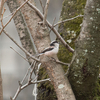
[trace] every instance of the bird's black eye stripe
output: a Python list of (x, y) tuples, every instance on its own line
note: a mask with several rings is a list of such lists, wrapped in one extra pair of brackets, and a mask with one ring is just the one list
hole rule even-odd
[(55, 43), (59, 43), (56, 41), (52, 42)]
[(50, 45), (51, 46), (55, 46), (54, 43), (59, 43), (57, 41), (53, 41)]
[(55, 46), (52, 42), (50, 45), (51, 46)]

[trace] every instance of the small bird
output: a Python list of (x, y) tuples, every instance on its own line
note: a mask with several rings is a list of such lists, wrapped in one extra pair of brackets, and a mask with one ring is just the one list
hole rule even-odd
[(42, 55), (43, 54), (47, 56), (52, 57), (52, 56), (57, 54), (59, 50), (59, 43), (55, 40), (51, 42), (49, 47), (48, 47), (42, 51), (39, 55)]

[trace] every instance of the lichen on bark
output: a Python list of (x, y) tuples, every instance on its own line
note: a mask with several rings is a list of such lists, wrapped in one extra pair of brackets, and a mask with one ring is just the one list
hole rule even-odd
[[(58, 30), (60, 34), (65, 40), (72, 48), (75, 48), (75, 44), (74, 46), (77, 36), (78, 38), (78, 34), (79, 35), (82, 22), (82, 18), (83, 20), (82, 16), (81, 18), (78, 18), (71, 21), (69, 21), (65, 23), (60, 24), (58, 28)], [(83, 14), (84, 8), (86, 1), (87, 0), (64, 0), (63, 3), (62, 9), (60, 17), (60, 20), (63, 20), (71, 18), (81, 14)], [(66, 49), (61, 43), (60, 46), (59, 55), (58, 53), (59, 60), (60, 60), (64, 62), (70, 62), (72, 58), (73, 54)], [(64, 66), (63, 67), (66, 73), (67, 68), (68, 67)]]
[[(88, 6), (86, 10), (85, 8), (85, 13), (84, 22), (82, 25), (81, 34), (80, 31), (80, 25), (82, 22), (82, 18), (78, 18), (72, 21), (59, 25), (59, 31), (63, 38), (74, 48), (75, 48), (75, 51), (72, 64), (71, 65), (69, 72), (68, 77), (73, 89), (77, 100), (96, 100), (93, 98), (100, 98), (97, 94), (100, 93), (99, 89), (96, 91), (95, 87), (99, 71), (99, 65), (100, 67), (99, 59), (100, 59), (98, 54), (99, 54), (100, 47), (99, 42), (100, 42), (99, 35), (99, 31), (98, 27), (100, 27), (99, 16), (100, 16), (100, 12), (99, 8), (100, 1), (96, 0), (98, 1), (90, 0), (92, 1), (87, 0), (87, 4)], [(64, 0), (61, 15), (61, 20), (65, 19), (70, 18), (79, 14), (83, 14), (85, 4), (86, 0)], [(61, 45), (60, 47), (60, 51), (58, 55), (60, 60), (67, 62), (71, 61), (72, 57), (72, 54), (70, 53)], [(79, 38), (78, 36), (79, 34), (80, 32), (80, 34)], [(98, 92), (98, 93), (95, 92), (99, 91)], [(72, 36), (74, 35), (75, 37)], [(77, 40), (77, 36), (78, 38)], [(99, 85), (98, 86), (99, 88)]]

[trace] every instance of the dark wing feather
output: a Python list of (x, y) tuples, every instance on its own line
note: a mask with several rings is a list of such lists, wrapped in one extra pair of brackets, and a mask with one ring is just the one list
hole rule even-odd
[(45, 53), (45, 52), (53, 50), (53, 48), (48, 48), (43, 51), (40, 53)]

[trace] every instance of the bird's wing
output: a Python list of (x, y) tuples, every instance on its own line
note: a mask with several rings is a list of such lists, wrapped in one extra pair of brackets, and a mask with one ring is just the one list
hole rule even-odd
[(55, 48), (50, 47), (52, 48), (47, 48), (40, 53), (45, 53), (45, 52), (53, 50)]

